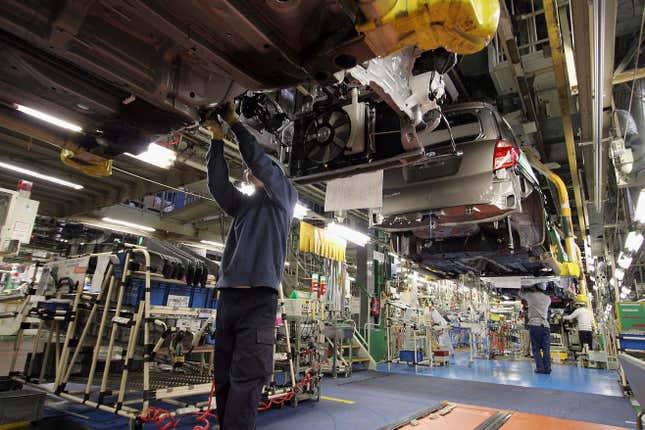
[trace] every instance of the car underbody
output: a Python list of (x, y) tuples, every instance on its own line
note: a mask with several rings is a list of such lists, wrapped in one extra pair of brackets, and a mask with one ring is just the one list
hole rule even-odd
[[(327, 0), (295, 1), (273, 1), (169, 2), (145, 1), (56, 2), (43, 6), (40, 2), (1, 0), (4, 13), (0, 20), (0, 102), (9, 107), (16, 103), (35, 107), (83, 125), (83, 134), (69, 139), (90, 153), (109, 158), (125, 152), (140, 153), (150, 142), (167, 140), (172, 134), (197, 131), (204, 115), (234, 98), (243, 123), (255, 130), (264, 148), (286, 165), (293, 181), (304, 185), (375, 170), (400, 168), (421, 162), (444, 162), (460, 155), (455, 142), (430, 150), (423, 138), (447, 121), (441, 109), (458, 98), (448, 73), (460, 59), (455, 52), (472, 53), (484, 47), (492, 35), (446, 38), (454, 45), (439, 42), (405, 45), (382, 28), (360, 29), (377, 18), (383, 1), (344, 2)], [(439, 217), (439, 224), (428, 231), (424, 215), (415, 214), (409, 230), (378, 226), (401, 237), (411, 235), (419, 249), (403, 252), (453, 273), (503, 273), (540, 269), (537, 250), (544, 242), (531, 223), (522, 221), (525, 211), (501, 211), (497, 221), (452, 219), (447, 208)], [(490, 242), (492, 248), (502, 249), (508, 262), (493, 265), (491, 256), (472, 262), (466, 245), (477, 240)], [(517, 238), (510, 241), (506, 221), (508, 215)], [(470, 214), (486, 213), (485, 205)], [(464, 255), (450, 251), (453, 243)]]
[(111, 157), (124, 152), (139, 153), (149, 142), (164, 140), (169, 134), (196, 127), (207, 111), (237, 97), (250, 123), (274, 137), (267, 139), (267, 148), (290, 165), (290, 174), (297, 180), (312, 182), (349, 174), (344, 169), (355, 167), (368, 171), (384, 167), (379, 161), (401, 154), (401, 162), (422, 155), (416, 132), (433, 129), (439, 121), (438, 108), (446, 98), (446, 72), (455, 64), (458, 55), (447, 51), (469, 53), (482, 49), (493, 35), (498, 21), (494, 6), (478, 25), (472, 25), (476, 12), (437, 1), (434, 10), (408, 11), (438, 18), (444, 14), (456, 22), (437, 24), (431, 31), (396, 27), (411, 24), (397, 19), (387, 25), (377, 25), (392, 1), (270, 0), (208, 2), (204, 1), (175, 2), (106, 0), (98, 2), (47, 2), (3, 0), (0, 5), (5, 12), (0, 19), (0, 101), (7, 106), (21, 103), (82, 124), (85, 133), (75, 143), (95, 154)]

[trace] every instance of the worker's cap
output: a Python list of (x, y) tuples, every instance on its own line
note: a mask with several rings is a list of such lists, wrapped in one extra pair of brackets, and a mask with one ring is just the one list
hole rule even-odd
[(587, 305), (588, 301), (587, 296), (586, 296), (582, 294), (578, 294), (576, 297), (576, 305), (580, 304), (585, 305)]

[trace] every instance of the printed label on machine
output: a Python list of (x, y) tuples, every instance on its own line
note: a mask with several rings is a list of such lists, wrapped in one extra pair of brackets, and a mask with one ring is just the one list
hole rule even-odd
[(201, 321), (194, 319), (178, 319), (176, 323), (177, 330), (182, 330), (194, 333), (197, 333), (199, 330), (201, 325)]
[(167, 306), (174, 307), (188, 307), (190, 298), (189, 296), (185, 296), (169, 295), (167, 301)]

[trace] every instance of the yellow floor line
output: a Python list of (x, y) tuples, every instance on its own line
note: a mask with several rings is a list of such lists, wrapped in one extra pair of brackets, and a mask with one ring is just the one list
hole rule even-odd
[(351, 405), (355, 404), (355, 401), (348, 400), (331, 397), (325, 396), (323, 396), (319, 397), (323, 400), (325, 400), (337, 402)]
[(25, 421), (21, 422), (18, 422), (0, 425), (0, 430), (4, 430), (23, 429), (28, 429), (30, 425), (30, 423)]

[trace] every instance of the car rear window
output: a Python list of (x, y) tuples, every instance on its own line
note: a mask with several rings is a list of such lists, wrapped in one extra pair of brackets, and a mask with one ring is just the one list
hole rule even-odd
[[(452, 112), (445, 112), (444, 114), (451, 128), (454, 139), (457, 144), (468, 142), (475, 140), (482, 135), (482, 126), (478, 111), (454, 111)], [(450, 142), (450, 134), (446, 123), (443, 119), (437, 128), (431, 132), (423, 135), (422, 139), (425, 146), (430, 145), (434, 145), (442, 143)]]

